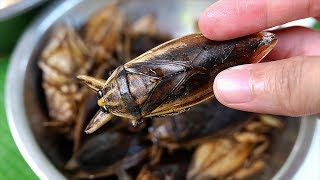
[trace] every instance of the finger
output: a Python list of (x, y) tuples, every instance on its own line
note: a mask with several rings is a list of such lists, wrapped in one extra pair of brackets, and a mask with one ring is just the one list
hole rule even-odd
[(239, 37), (266, 29), (278, 25), (298, 19), (309, 17), (319, 17), (320, 13), (320, 1), (316, 0), (265, 0), (221, 0), (208, 7), (200, 17), (199, 24), (200, 31), (208, 38), (215, 40), (224, 40)]
[(272, 32), (276, 34), (276, 35), (278, 39), (278, 42), (274, 49), (270, 52), (266, 58), (269, 60), (273, 60), (284, 59), (291, 57), (298, 56), (320, 56), (320, 31), (303, 27), (291, 27), (283, 29), (274, 31)]
[(283, 60), (264, 63), (238, 66), (221, 72), (216, 78), (214, 84), (214, 92), (217, 99), (223, 104), (232, 108), (247, 111), (282, 115), (297, 116), (315, 114), (320, 113), (320, 68), (320, 56), (318, 57), (296, 57)]

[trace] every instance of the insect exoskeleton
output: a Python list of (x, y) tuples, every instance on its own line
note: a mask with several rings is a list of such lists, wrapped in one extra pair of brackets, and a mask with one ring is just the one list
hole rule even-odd
[(267, 32), (258, 33), (226, 41), (213, 41), (206, 38), (200, 33), (193, 34), (174, 39), (158, 46), (141, 55), (116, 69), (107, 80), (97, 79), (96, 78), (82, 75), (77, 77), (98, 94), (98, 105), (102, 107), (93, 119), (87, 128), (87, 132), (92, 132), (111, 119), (111, 114), (130, 119), (134, 125), (138, 124), (143, 118), (155, 116), (161, 116), (180, 113), (191, 107), (204, 101), (214, 96), (212, 86), (215, 78), (218, 73), (230, 67), (243, 64), (252, 63), (257, 63), (270, 52), (275, 45), (277, 40), (274, 34)]

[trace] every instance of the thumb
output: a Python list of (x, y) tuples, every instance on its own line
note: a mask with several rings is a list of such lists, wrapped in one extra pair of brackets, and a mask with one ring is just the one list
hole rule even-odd
[(223, 104), (232, 108), (247, 111), (272, 114), (294, 116), (310, 115), (320, 113), (320, 57), (295, 57), (283, 60), (257, 64), (244, 65), (231, 68), (220, 73), (216, 78), (214, 84), (214, 92), (217, 99)]

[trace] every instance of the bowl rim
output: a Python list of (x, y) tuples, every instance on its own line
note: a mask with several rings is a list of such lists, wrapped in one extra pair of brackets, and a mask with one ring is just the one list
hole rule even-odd
[[(19, 40), (18, 43), (13, 52), (9, 63), (5, 85), (5, 103), (7, 118), (10, 130), (14, 140), (20, 152), (27, 163), (36, 175), (41, 179), (65, 179), (66, 178), (51, 162), (39, 146), (28, 122), (24, 104), (24, 99), (23, 95), (24, 87), (24, 76), (26, 72), (28, 61), (31, 58), (32, 50), (40, 40), (40, 37), (48, 30), (51, 25), (52, 24), (47, 22), (55, 22), (64, 14), (80, 1), (74, 0), (70, 0), (66, 1), (60, 0), (55, 2), (43, 10), (40, 14), (31, 24), (23, 34)], [(28, 48), (24, 45), (28, 43)]]
[(292, 179), (296, 175), (302, 164), (305, 160), (307, 155), (310, 150), (311, 145), (312, 141), (315, 136), (315, 132), (316, 126), (318, 119), (318, 117), (314, 116), (304, 116), (306, 117), (301, 117), (301, 123), (299, 128), (299, 132), (294, 145), (289, 155), (286, 160), (282, 166), (272, 179), (278, 180), (283, 179)]
[[(67, 179), (51, 162), (39, 146), (30, 127), (28, 122), (24, 105), (23, 90), (24, 92), (24, 77), (27, 69), (28, 61), (31, 57), (33, 49), (40, 40), (40, 38), (49, 28), (52, 24), (52, 22), (56, 22), (62, 15), (84, 0), (70, 0), (66, 1), (60, 0), (55, 2), (45, 9), (27, 29), (18, 42), (18, 44), (12, 54), (7, 73), (5, 85), (5, 100), (6, 112), (10, 130), (17, 146), (20, 152), (25, 160), (37, 176), (41, 179)], [(272, 179), (291, 179), (295, 174), (306, 157), (308, 151), (314, 136), (316, 121), (312, 120), (317, 118), (315, 117), (302, 117), (298, 135), (294, 146), (287, 159), (284, 164)], [(28, 48), (24, 45), (28, 43)]]

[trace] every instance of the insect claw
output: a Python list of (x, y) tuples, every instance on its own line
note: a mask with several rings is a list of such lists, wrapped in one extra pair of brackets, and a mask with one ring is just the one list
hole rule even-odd
[(89, 123), (86, 128), (85, 131), (88, 134), (90, 134), (94, 132), (102, 126), (108, 122), (112, 119), (113, 115), (112, 113), (104, 113), (103, 111), (99, 110)]
[(103, 89), (104, 86), (106, 82), (106, 80), (96, 78), (89, 76), (84, 75), (80, 75), (76, 77), (80, 80), (87, 86), (96, 92), (97, 92), (102, 89)]

